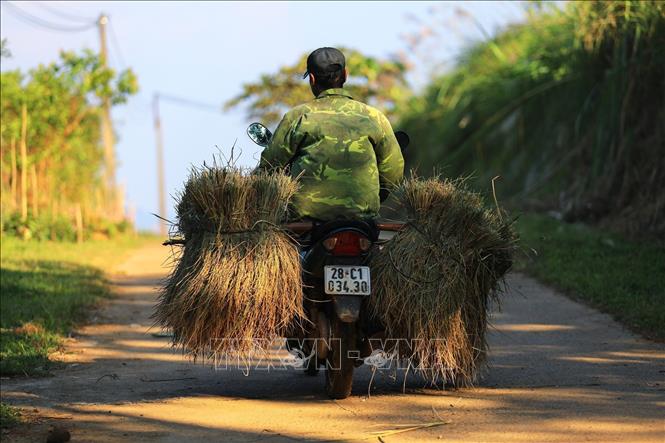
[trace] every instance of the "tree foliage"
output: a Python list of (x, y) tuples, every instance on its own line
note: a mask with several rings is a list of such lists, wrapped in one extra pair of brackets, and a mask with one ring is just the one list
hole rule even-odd
[(414, 146), (407, 160), (426, 174), (434, 165), (450, 176), (474, 175), (477, 183), (487, 189), (493, 176), (503, 175), (501, 190), (506, 195), (545, 201), (548, 207), (560, 210), (570, 219), (605, 220), (628, 231), (637, 232), (646, 229), (665, 233), (665, 153), (665, 5), (661, 2), (637, 1), (607, 2), (568, 2), (563, 9), (538, 7), (532, 9), (526, 23), (510, 26), (492, 39), (472, 46), (463, 53), (454, 69), (434, 79), (425, 90), (400, 109), (401, 126), (410, 133)]
[(11, 57), (11, 52), (8, 47), (7, 39), (4, 39), (0, 40), (0, 58), (4, 58), (4, 57), (8, 58)]
[[(303, 54), (296, 63), (282, 67), (275, 73), (261, 75), (257, 81), (244, 84), (242, 93), (227, 102), (224, 107), (230, 110), (246, 103), (249, 119), (257, 119), (268, 125), (276, 124), (287, 110), (312, 99), (312, 94), (307, 80), (303, 80), (302, 76), (306, 69), (306, 61), (308, 54)], [(398, 61), (381, 59), (364, 55), (357, 50), (341, 49), (345, 55), (349, 78), (345, 86), (356, 99), (378, 107), (390, 116), (399, 104), (407, 98), (409, 90), (405, 78), (406, 66)]]
[[(98, 55), (88, 49), (80, 53), (62, 51), (58, 61), (36, 67), (26, 73), (18, 70), (2, 72), (0, 78), (2, 92), (0, 137), (2, 157), (2, 208), (4, 221), (11, 219), (10, 214), (19, 211), (25, 195), (31, 218), (46, 214), (52, 217), (63, 215), (70, 217), (74, 205), (81, 205), (87, 219), (98, 217), (104, 207), (102, 178), (103, 152), (100, 142), (100, 116), (102, 100), (109, 99), (112, 104), (122, 104), (138, 89), (136, 77), (130, 69), (117, 74), (113, 69), (103, 66)], [(27, 113), (25, 145), (26, 157), (21, 155), (23, 107)]]

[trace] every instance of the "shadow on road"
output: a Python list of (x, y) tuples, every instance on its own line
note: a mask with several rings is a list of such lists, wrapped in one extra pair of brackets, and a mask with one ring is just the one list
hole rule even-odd
[[(510, 277), (513, 290), (503, 301), (503, 310), (494, 316), (489, 366), (476, 388), (453, 391), (430, 389), (423, 380), (411, 373), (404, 384), (404, 373), (376, 372), (369, 390), (372, 373), (367, 366), (359, 369), (354, 381), (353, 397), (343, 401), (329, 401), (323, 394), (323, 373), (310, 378), (297, 369), (265, 371), (265, 364), (246, 373), (240, 369), (215, 370), (208, 364), (192, 363), (170, 347), (168, 338), (155, 337), (150, 318), (161, 274), (133, 275), (114, 280), (117, 297), (100, 310), (94, 323), (86, 327), (68, 344), (64, 369), (55, 371), (52, 378), (3, 380), (2, 396), (15, 404), (40, 408), (52, 415), (71, 417), (70, 428), (94, 441), (153, 440), (166, 441), (203, 440), (222, 435), (229, 441), (287, 440), (328, 441), (365, 437), (381, 423), (386, 429), (399, 423), (425, 423), (443, 419), (451, 421), (443, 433), (448, 437), (499, 441), (611, 439), (622, 436), (636, 442), (662, 438), (662, 408), (665, 403), (665, 353), (662, 346), (634, 337), (604, 315), (569, 300), (520, 275)], [(434, 429), (402, 434), (405, 439), (434, 438), (443, 431)]]

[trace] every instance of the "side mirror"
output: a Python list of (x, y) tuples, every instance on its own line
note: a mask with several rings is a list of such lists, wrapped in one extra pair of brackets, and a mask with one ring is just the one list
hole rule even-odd
[(247, 130), (247, 134), (254, 143), (260, 146), (265, 147), (269, 145), (272, 138), (272, 134), (270, 130), (266, 127), (260, 123), (254, 123), (250, 124)]

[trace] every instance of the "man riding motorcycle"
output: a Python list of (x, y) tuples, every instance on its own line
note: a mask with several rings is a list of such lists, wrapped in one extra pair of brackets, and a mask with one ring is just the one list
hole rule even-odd
[(369, 219), (378, 215), (381, 199), (386, 197), (390, 189), (403, 178), (404, 160), (390, 122), (379, 110), (353, 99), (343, 87), (348, 74), (343, 53), (335, 48), (324, 47), (314, 51), (307, 57), (307, 70), (303, 78), (308, 77), (314, 100), (294, 108), (283, 117), (268, 147), (262, 152), (259, 168), (266, 169), (290, 167), (290, 175), (300, 177), (300, 191), (294, 198), (292, 205), (295, 218), (309, 218), (318, 220), (353, 219)]
[(305, 237), (301, 237), (305, 292), (305, 309), (309, 320), (304, 335), (288, 341), (289, 348), (301, 349), (307, 356), (307, 374), (316, 374), (320, 364), (326, 364), (326, 391), (331, 398), (346, 398), (351, 392), (353, 370), (368, 353), (368, 339), (377, 328), (363, 313), (364, 300), (370, 293), (370, 268), (366, 265), (370, 247), (378, 238), (378, 229), (373, 220), (378, 214), (381, 203), (403, 176), (404, 161), (400, 146), (389, 121), (379, 110), (353, 99), (343, 87), (348, 75), (343, 54), (335, 48), (324, 47), (314, 51), (307, 57), (307, 70), (303, 78), (308, 78), (315, 99), (292, 109), (284, 117), (261, 155), (259, 169), (288, 169), (291, 176), (298, 177), (300, 188), (291, 203), (292, 219), (312, 221), (312, 229)]

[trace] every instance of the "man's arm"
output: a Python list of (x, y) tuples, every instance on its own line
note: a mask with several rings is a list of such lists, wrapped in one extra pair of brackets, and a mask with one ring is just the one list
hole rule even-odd
[(380, 112), (378, 116), (381, 129), (383, 133), (381, 138), (375, 147), (381, 189), (380, 193), (381, 201), (385, 200), (392, 189), (402, 180), (404, 171), (404, 160), (398, 143), (391, 125), (387, 118)]
[(283, 168), (288, 164), (295, 154), (295, 148), (297, 145), (293, 139), (294, 133), (294, 113), (288, 112), (283, 118), (276, 130), (269, 145), (263, 150), (258, 168), (259, 169), (269, 170)]

